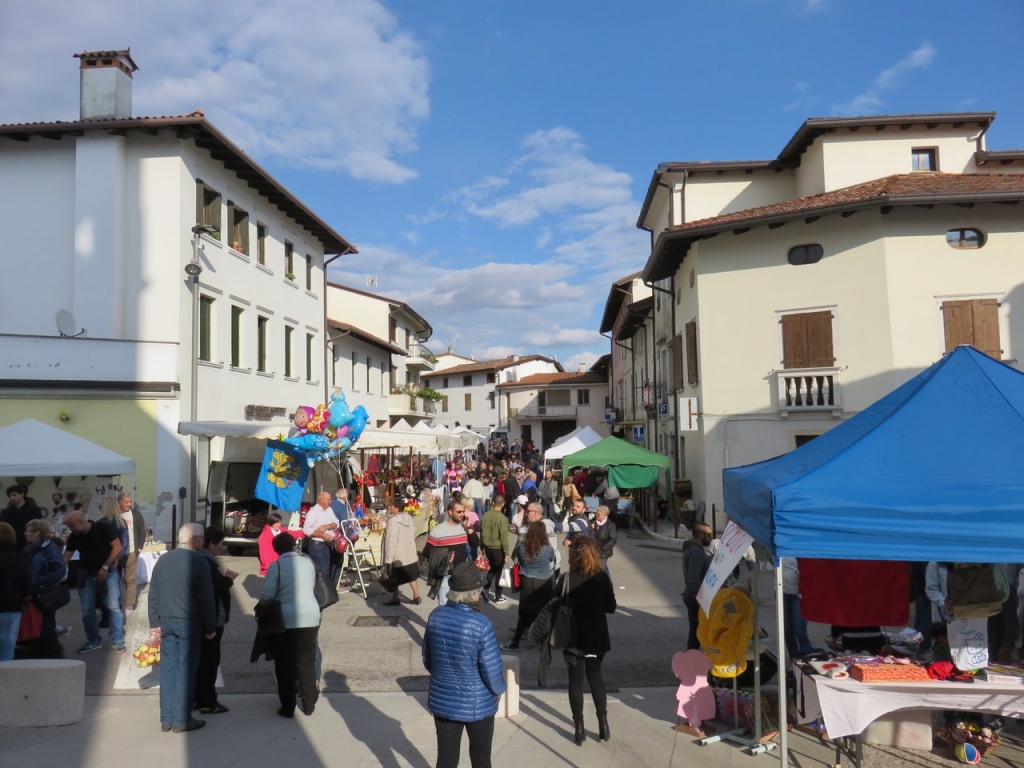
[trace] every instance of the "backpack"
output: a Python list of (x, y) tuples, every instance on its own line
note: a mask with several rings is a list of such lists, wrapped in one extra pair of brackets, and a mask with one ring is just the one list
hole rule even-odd
[(998, 615), (1002, 610), (1003, 604), (1009, 597), (1009, 581), (1005, 566), (997, 564), (950, 563), (947, 566), (947, 593), (953, 604), (953, 611), (955, 618), (980, 618)]

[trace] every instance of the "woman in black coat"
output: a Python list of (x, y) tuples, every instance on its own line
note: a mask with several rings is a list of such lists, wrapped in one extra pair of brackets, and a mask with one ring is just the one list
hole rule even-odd
[(202, 637), (196, 682), (196, 704), (204, 715), (229, 712), (229, 708), (219, 703), (216, 691), (216, 678), (221, 659), (221, 642), (225, 627), (230, 617), (231, 599), (230, 590), (238, 574), (230, 569), (222, 573), (216, 558), (222, 553), (225, 534), (219, 528), (207, 527), (204, 533), (204, 545), (202, 553), (207, 559), (211, 574), (217, 615), (215, 636), (211, 638)]
[(572, 610), (575, 621), (576, 637), (575, 647), (563, 651), (569, 674), (569, 700), (575, 727), (575, 743), (580, 746), (586, 739), (583, 718), (583, 682), (585, 677), (590, 686), (599, 724), (599, 740), (606, 741), (611, 737), (607, 717), (607, 695), (602, 673), (602, 664), (605, 654), (611, 650), (606, 614), (615, 612), (617, 606), (613, 586), (604, 569), (593, 538), (582, 536), (572, 542), (569, 557), (569, 572), (561, 578), (568, 579), (568, 593), (564, 601)]

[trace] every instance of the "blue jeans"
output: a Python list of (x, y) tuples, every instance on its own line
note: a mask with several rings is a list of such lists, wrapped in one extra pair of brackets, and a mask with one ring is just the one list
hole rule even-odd
[(810, 652), (813, 648), (807, 632), (807, 623), (800, 610), (800, 596), (795, 594), (784, 594), (784, 617), (785, 631), (784, 636), (787, 652), (791, 659), (797, 655)]
[(328, 544), (318, 539), (309, 539), (308, 554), (315, 567), (316, 573), (322, 577), (325, 581), (330, 581), (330, 549)]
[[(78, 592), (83, 615), (83, 624), (89, 643), (101, 643), (102, 639), (99, 629), (96, 615), (98, 586), (98, 574), (94, 572), (79, 572)], [(112, 645), (124, 644), (124, 616), (120, 604), (119, 576), (115, 568), (106, 577), (106, 592), (102, 603), (110, 615), (110, 638)]]
[(450, 575), (444, 575), (442, 582), (437, 594), (438, 605), (443, 607), (447, 602), (447, 595), (450, 590), (449, 582), (450, 578)]
[(160, 719), (162, 725), (178, 726), (188, 724), (194, 700), (196, 676), (200, 658), (202, 634), (200, 623), (195, 619), (161, 619), (160, 700)]
[(20, 627), (22, 612), (0, 612), (0, 662), (12, 660), (14, 657), (14, 652)]
[(927, 595), (920, 595), (915, 600), (914, 605), (915, 615), (914, 628), (922, 634), (923, 640), (918, 650), (925, 651), (932, 649), (932, 637), (931, 633), (932, 621), (932, 605), (931, 601)]

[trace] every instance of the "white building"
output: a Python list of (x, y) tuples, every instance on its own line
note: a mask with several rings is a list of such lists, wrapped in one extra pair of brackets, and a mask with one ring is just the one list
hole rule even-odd
[[(449, 427), (460, 426), (472, 429), (484, 435), (496, 427), (509, 427), (508, 402), (502, 403), (497, 388), (498, 383), (515, 382), (533, 374), (562, 372), (561, 365), (551, 358), (540, 355), (511, 356), (487, 361), (475, 361), (449, 352), (437, 355), (437, 368), (431, 373), (425, 373), (422, 377), (425, 384), (438, 391), (443, 396), (434, 415), (434, 422)], [(515, 439), (510, 432), (509, 440)]]
[[(324, 261), (356, 250), (199, 113), (175, 117), (131, 117), (131, 84), (135, 65), (127, 51), (81, 53), (81, 120), (0, 126), (0, 220), (7, 234), (8, 291), (0, 305), (0, 341), (6, 371), (0, 382), (0, 425), (30, 415), (136, 459), (135, 492), (158, 536), (169, 536), (171, 503), (182, 505), (178, 521), (193, 516), (190, 439), (180, 434), (183, 421), (287, 428), (294, 407), (325, 400)], [(203, 499), (207, 463), (220, 457), (231, 427), (197, 427), (198, 497)], [(47, 499), (42, 479), (29, 492)]]
[(328, 354), (333, 366), (331, 377), (332, 386), (340, 386), (345, 392), (350, 406), (365, 405), (374, 426), (391, 426), (401, 419), (412, 425), (431, 416), (436, 409), (434, 402), (417, 394), (425, 385), (420, 376), (434, 369), (435, 358), (425, 344), (432, 334), (432, 326), (407, 303), (351, 287), (329, 282), (327, 290), (327, 311), (332, 330), (332, 342)]
[(655, 289), (657, 326), (671, 328), (664, 343), (656, 329), (658, 351), (669, 350), (675, 418), (659, 431), (659, 449), (677, 448), (673, 475), (692, 480), (695, 498), (722, 509), (721, 470), (785, 453), (862, 410), (927, 367), (958, 344), (970, 344), (1017, 367), (1024, 348), (1024, 233), (1019, 206), (1024, 197), (1024, 151), (987, 151), (984, 137), (995, 113), (958, 113), (807, 120), (775, 160), (735, 163), (665, 163), (656, 170), (637, 225), (652, 232), (652, 251), (642, 275)]
[(523, 445), (531, 442), (543, 451), (561, 437), (581, 427), (588, 426), (604, 437), (610, 433), (610, 423), (605, 419), (606, 409), (609, 403), (607, 374), (593, 370), (587, 371), (582, 369), (577, 372), (558, 372), (538, 373), (522, 377), (517, 381), (498, 383), (498, 390), (506, 404), (510, 426), (509, 441), (519, 438)]
[(664, 387), (659, 390), (655, 383), (653, 351), (654, 347), (653, 299), (651, 288), (643, 283), (639, 271), (613, 283), (607, 297), (600, 328), (601, 333), (611, 336), (609, 389), (612, 435), (648, 447), (648, 436), (654, 442), (653, 421), (657, 416), (658, 406), (667, 402), (667, 392)]

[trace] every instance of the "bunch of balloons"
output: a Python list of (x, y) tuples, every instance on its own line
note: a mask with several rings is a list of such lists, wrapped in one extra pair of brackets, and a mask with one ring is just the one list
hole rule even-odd
[(368, 413), (362, 405), (350, 410), (343, 392), (335, 390), (328, 405), (308, 406), (298, 406), (294, 416), (293, 427), (288, 438), (283, 441), (303, 450), (307, 463), (311, 468), (319, 460), (332, 459), (346, 452), (357, 442), (367, 423)]

